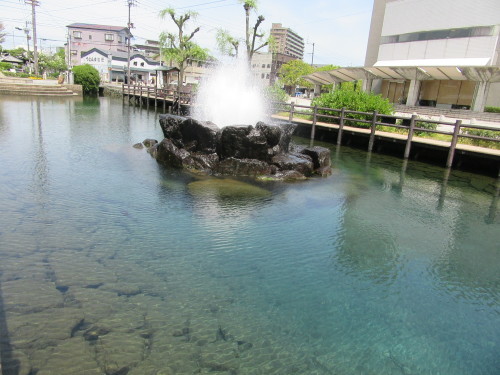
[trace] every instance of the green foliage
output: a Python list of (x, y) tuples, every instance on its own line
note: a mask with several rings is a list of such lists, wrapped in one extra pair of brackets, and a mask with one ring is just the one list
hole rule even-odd
[(484, 112), (496, 113), (500, 113), (500, 107), (496, 107), (490, 106), (489, 107), (485, 107)]
[(22, 48), (14, 48), (16, 49), (4, 50), (4, 52), (6, 52), (12, 56), (25, 61), (28, 59), (28, 54), (26, 50)]
[[(471, 128), (462, 128), (462, 133), (469, 135), (485, 137), (492, 138), (500, 141), (500, 131), (496, 130), (475, 129)], [(478, 139), (468, 138), (464, 138), (460, 137), (458, 142), (462, 143), (474, 145), (476, 146), (492, 148), (496, 149), (500, 149), (500, 142), (496, 141), (490, 141)]]
[(287, 63), (282, 65), (280, 69), (280, 79), (283, 84), (295, 88), (296, 86), (303, 87), (311, 88), (313, 86), (310, 82), (305, 80), (302, 76), (310, 74), (314, 72), (314, 68), (308, 64), (301, 60), (292, 60)]
[(84, 64), (86, 65), (81, 65), (73, 67), (74, 79), (75, 84), (79, 84), (82, 85), (83, 93), (85, 95), (93, 95), (97, 94), (99, 87), (100, 81), (100, 77), (98, 72), (95, 68), (88, 64)]
[[(388, 100), (383, 98), (379, 95), (370, 94), (362, 91), (355, 91), (343, 88), (336, 90), (332, 93), (323, 94), (312, 101), (312, 105), (316, 105), (320, 107), (335, 109), (340, 109), (344, 107), (348, 111), (371, 112), (376, 111), (380, 114), (392, 115), (393, 111), (393, 106)], [(346, 114), (346, 117), (354, 119), (371, 120), (372, 115), (354, 114)], [(362, 127), (366, 128), (370, 127), (370, 123), (365, 123), (353, 121), (346, 121), (347, 125)], [(334, 115), (338, 115), (327, 110), (318, 110), (318, 114)], [(321, 121), (336, 122), (332, 119), (326, 118)]]
[(288, 96), (286, 92), (282, 89), (280, 84), (277, 82), (273, 84), (275, 85), (269, 86), (264, 88), (264, 94), (267, 100), (275, 105), (275, 110), (278, 111), (283, 109), (285, 108), (279, 104), (282, 104), (287, 102)]
[[(436, 130), (438, 125), (435, 123), (431, 123), (423, 121), (418, 121), (415, 123), (415, 127), (417, 128), (431, 130)], [(419, 136), (424, 135), (428, 135), (433, 134), (432, 132), (428, 132), (420, 130), (416, 130), (415, 133), (415, 135)]]
[(21, 72), (22, 73), (16, 73), (5, 71), (1, 73), (2, 74), (9, 77), (28, 78), (42, 79), (41, 78), (41, 77), (34, 74), (25, 73)]
[[(198, 27), (188, 35), (185, 35), (185, 26), (186, 22), (195, 17), (197, 13), (190, 11), (177, 16), (173, 8), (167, 8), (160, 12), (160, 18), (170, 17), (177, 27), (177, 35), (172, 33), (162, 32), (159, 39), (160, 43), (160, 51), (166, 61), (171, 60), (176, 62), (180, 70), (179, 75), (180, 82), (183, 82), (185, 65), (187, 64), (188, 59), (206, 61), (209, 57), (208, 50), (201, 47), (192, 41), (193, 37), (201, 29)], [(180, 90), (181, 86), (179, 83), (178, 88), (178, 95), (180, 95)]]
[(216, 41), (218, 50), (224, 55), (227, 55), (233, 57), (237, 57), (238, 54), (239, 40), (231, 36), (227, 30), (219, 29), (218, 28), (216, 36)]
[(10, 63), (4, 62), (0, 62), (0, 71), (9, 70), (13, 68), (13, 65)]
[(57, 77), (60, 73), (67, 70), (67, 66), (65, 60), (65, 50), (61, 50), (56, 53), (51, 55), (43, 53), (39, 53), (39, 66), (42, 70), (46, 71), (49, 75)]

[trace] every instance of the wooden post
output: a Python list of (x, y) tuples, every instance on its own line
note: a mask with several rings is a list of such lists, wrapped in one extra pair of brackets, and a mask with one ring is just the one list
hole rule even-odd
[(317, 119), (317, 105), (315, 105), (314, 108), (312, 125), (310, 143), (310, 147), (312, 147), (314, 142), (315, 135), (315, 131)]
[(340, 117), (338, 134), (337, 141), (337, 145), (340, 145), (341, 143), (343, 129), (344, 125), (345, 107), (342, 107), (341, 109), (341, 113)]
[(450, 146), (450, 148), (447, 160), (446, 165), (447, 168), (451, 168), (453, 163), (454, 155), (458, 138), (460, 131), (462, 120), (457, 120), (455, 124), (455, 127)]
[(412, 115), (410, 122), (409, 131), (405, 149), (404, 154), (404, 159), (408, 159), (409, 157), (411, 146), (412, 139), (417, 116), (416, 115)]
[(124, 104), (125, 100), (125, 96), (124, 83), (122, 83), (122, 101)]
[(164, 94), (163, 99), (162, 97), (163, 103), (163, 113), (166, 113), (166, 106), (167, 96), (166, 96), (167, 94), (165, 90), (163, 90)]
[(140, 106), (141, 108), (143, 103), (142, 100), (142, 86), (139, 86), (139, 100)]
[(340, 146), (340, 144), (342, 141), (342, 131), (344, 128), (344, 121), (345, 111), (345, 107), (342, 107), (342, 109), (340, 111), (339, 131), (339, 133), (337, 136), (337, 146)]
[(136, 99), (136, 87), (134, 84), (133, 89), (133, 98), (135, 102)]
[(148, 85), (146, 88), (146, 93), (147, 109), (149, 109), (149, 106), (150, 102), (149, 104), (150, 94), (150, 89)]
[(155, 85), (154, 91), (155, 99), (155, 103), (154, 101), (155, 105), (155, 110), (157, 107), (157, 103), (158, 93), (157, 88)]
[(371, 152), (373, 148), (374, 143), (375, 135), (376, 122), (378, 113), (379, 112), (375, 111), (373, 112), (373, 116), (371, 124), (371, 130), (368, 147), (368, 152)]
[(292, 121), (293, 120), (294, 106), (294, 102), (291, 102), (290, 111), (289, 117), (289, 121)]

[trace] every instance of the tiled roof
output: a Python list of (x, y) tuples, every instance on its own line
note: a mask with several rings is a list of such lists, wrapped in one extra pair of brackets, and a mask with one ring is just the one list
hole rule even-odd
[(66, 26), (72, 28), (92, 29), (96, 30), (113, 31), (120, 31), (128, 28), (121, 26), (100, 25), (95, 24), (75, 23), (72, 24)]

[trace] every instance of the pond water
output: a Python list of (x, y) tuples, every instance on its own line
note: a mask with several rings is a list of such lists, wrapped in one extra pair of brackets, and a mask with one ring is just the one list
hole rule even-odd
[(144, 150), (131, 147), (146, 138), (162, 139), (157, 112), (124, 105), (117, 99), (42, 99), (1, 96), (0, 101), (0, 351), (3, 375), (107, 374), (124, 375), (213, 374), (474, 375), (500, 374), (500, 223), (497, 180), (453, 170), (449, 176), (442, 168), (331, 145), (334, 175), (297, 183), (277, 183), (195, 176), (161, 166)]

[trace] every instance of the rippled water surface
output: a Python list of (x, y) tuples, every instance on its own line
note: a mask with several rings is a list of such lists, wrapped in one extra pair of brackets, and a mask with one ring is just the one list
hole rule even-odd
[(332, 146), (333, 177), (288, 184), (192, 176), (157, 164), (145, 150), (131, 147), (146, 138), (162, 138), (156, 112), (122, 105), (119, 99), (37, 99), (0, 96), (0, 352), (3, 375), (111, 374), (115, 375), (224, 374), (494, 375), (500, 372), (500, 234), (497, 181), (490, 178), (454, 171), (448, 176), (443, 169), (410, 161), (406, 166), (401, 159)]

